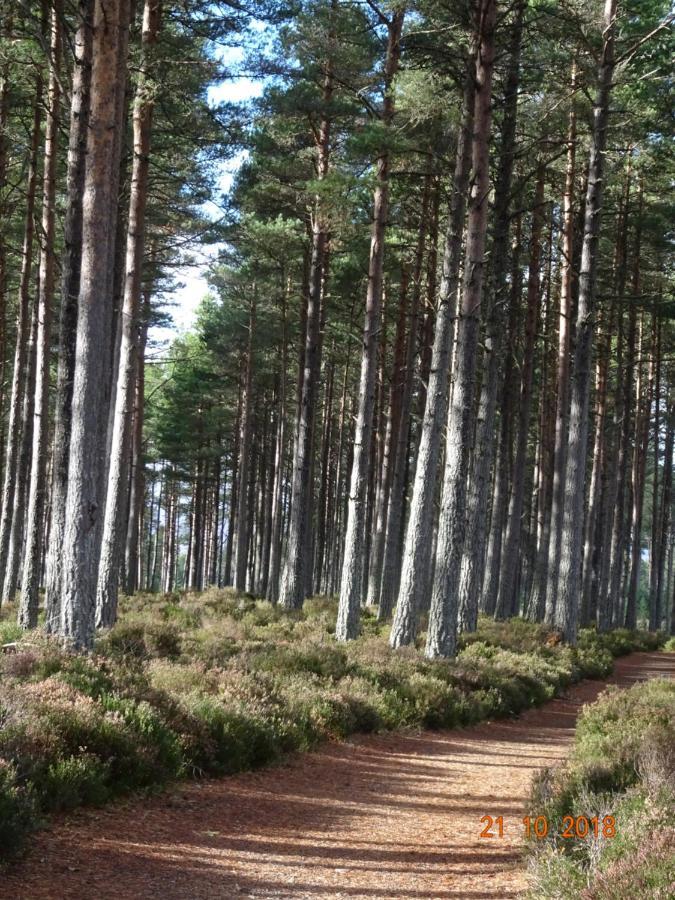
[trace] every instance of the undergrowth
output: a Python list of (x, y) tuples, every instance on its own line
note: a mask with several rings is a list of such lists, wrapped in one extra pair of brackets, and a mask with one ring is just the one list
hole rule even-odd
[[(530, 846), (533, 878), (531, 897), (540, 900), (670, 900), (675, 887), (675, 682), (656, 679), (623, 691), (611, 687), (594, 703), (585, 707), (578, 721), (573, 752), (564, 767), (546, 771), (534, 782), (531, 816), (546, 816), (551, 831), (543, 842), (533, 840)], [(604, 818), (612, 815), (616, 834), (598, 832), (582, 839), (562, 837), (560, 825), (565, 815)]]
[[(477, 632), (464, 637), (455, 661), (427, 661), (416, 648), (390, 651), (386, 629), (365, 609), (361, 638), (345, 646), (333, 642), (336, 602), (318, 597), (307, 602), (303, 610), (292, 614), (229, 590), (210, 590), (198, 595), (140, 595), (122, 601), (119, 624), (101, 636), (91, 657), (71, 655), (36, 631), (0, 659), (0, 856), (13, 852), (45, 813), (105, 802), (128, 791), (154, 788), (174, 779), (210, 774), (223, 775), (270, 764), (288, 752), (310, 748), (322, 741), (355, 733), (404, 728), (447, 728), (510, 715), (544, 702), (581, 677), (605, 677), (612, 669), (612, 657), (635, 648), (654, 649), (661, 643), (660, 636), (620, 631), (606, 636), (583, 631), (577, 648), (566, 647), (541, 626), (516, 619), (504, 623), (481, 618)], [(3, 609), (0, 632), (3, 642), (24, 638), (12, 625), (15, 609)]]

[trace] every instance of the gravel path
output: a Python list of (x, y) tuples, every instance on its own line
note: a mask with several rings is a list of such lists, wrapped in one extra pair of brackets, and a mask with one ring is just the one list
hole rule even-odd
[[(530, 780), (536, 771), (565, 757), (581, 705), (594, 699), (605, 683), (587, 681), (572, 688), (568, 695), (510, 721), (487, 723), (466, 730), (361, 737), (292, 758), (286, 765), (224, 779), (185, 784), (143, 802), (137, 798), (102, 810), (85, 810), (58, 821), (36, 836), (30, 855), (0, 879), (0, 897), (21, 900), (223, 900), (227, 898), (425, 898), (493, 898), (497, 900), (520, 896), (527, 883), (520, 853)], [(675, 654), (642, 653), (618, 660), (611, 681), (624, 686), (654, 676), (675, 677)], [(483, 815), (504, 816), (504, 838), (479, 839)]]

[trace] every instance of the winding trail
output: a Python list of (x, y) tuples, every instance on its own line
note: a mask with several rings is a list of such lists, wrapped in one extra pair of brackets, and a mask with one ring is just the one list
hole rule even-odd
[[(18, 900), (221, 900), (228, 898), (370, 898), (431, 900), (518, 897), (528, 884), (521, 858), (523, 823), (531, 778), (537, 770), (563, 759), (572, 740), (575, 721), (582, 704), (593, 700), (606, 683), (587, 681), (571, 688), (567, 695), (512, 720), (487, 723), (464, 730), (361, 737), (292, 758), (286, 765), (223, 779), (184, 784), (143, 802), (137, 798), (102, 810), (85, 810), (57, 821), (37, 835), (29, 855), (0, 879), (0, 897)], [(623, 686), (655, 676), (675, 677), (675, 654), (642, 653), (618, 660), (610, 682)], [(480, 839), (480, 818), (485, 815), (504, 815), (504, 838)]]

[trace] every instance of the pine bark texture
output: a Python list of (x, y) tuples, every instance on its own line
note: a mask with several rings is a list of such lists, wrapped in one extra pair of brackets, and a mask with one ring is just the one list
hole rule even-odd
[(475, 379), (481, 303), (483, 291), (487, 221), (490, 188), (489, 179), (489, 143), (492, 113), (492, 87), (494, 63), (494, 38), (496, 7), (494, 0), (484, 0), (480, 11), (481, 20), (476, 75), (476, 91), (472, 156), (473, 177), (468, 212), (466, 250), (460, 315), (458, 322), (455, 379), (447, 422), (446, 453), (438, 531), (435, 571), (425, 654), (430, 658), (454, 656), (456, 649), (460, 570), (464, 545), (468, 456), (473, 430)]
[(470, 71), (465, 82), (462, 119), (458, 135), (452, 195), (443, 256), (443, 269), (426, 402), (402, 560), (402, 570), (396, 609), (389, 642), (395, 648), (412, 643), (416, 635), (419, 611), (422, 605), (422, 594), (431, 560), (436, 473), (440, 456), (443, 425), (446, 414), (460, 266), (462, 253), (462, 240), (471, 162), (471, 140), (474, 110), (474, 74)]
[[(294, 437), (290, 515), (286, 552), (279, 598), (280, 604), (287, 609), (299, 609), (304, 604), (308, 562), (306, 556), (307, 534), (311, 501), (311, 474), (314, 438), (315, 414), (321, 365), (322, 346), (321, 335), (322, 291), (329, 238), (329, 225), (326, 212), (322, 207), (322, 200), (317, 195), (312, 218), (312, 240), (309, 270), (304, 345), (298, 389), (299, 404)], [(325, 180), (329, 170), (331, 131), (331, 118), (325, 115), (321, 122), (317, 144), (318, 159), (317, 170), (318, 180)], [(333, 78), (332, 63), (328, 61), (324, 81), (324, 103), (329, 106), (333, 93)]]
[(503, 562), (496, 613), (497, 617), (504, 618), (517, 614), (518, 606), (517, 581), (520, 552), (523, 510), (525, 499), (525, 480), (535, 357), (535, 350), (541, 290), (540, 281), (541, 239), (544, 220), (544, 199), (545, 167), (540, 163), (534, 202), (531, 231), (531, 241), (528, 271), (527, 302), (519, 410), (518, 417), (516, 450), (514, 462), (511, 493), (503, 555)]
[(133, 159), (127, 231), (123, 306), (121, 314), (121, 340), (115, 398), (105, 514), (98, 574), (96, 620), (97, 627), (111, 627), (116, 620), (120, 565), (126, 531), (124, 516), (126, 509), (129, 460), (128, 450), (131, 433), (134, 393), (138, 369), (144, 362), (139, 355), (139, 341), (143, 260), (145, 241), (145, 217), (147, 204), (151, 135), (154, 100), (148, 72), (151, 49), (157, 38), (160, 22), (160, 0), (146, 0), (143, 13), (141, 60), (133, 112)]
[(46, 463), (48, 451), (48, 399), (50, 364), (51, 329), (54, 281), (55, 200), (61, 89), (60, 74), (62, 35), (62, 0), (53, 0), (51, 18), (48, 92), (43, 173), (43, 188), (37, 309), (38, 326), (36, 339), (35, 386), (35, 401), (28, 501), (19, 622), (23, 628), (33, 628), (37, 626), (43, 542), (43, 523), (46, 483)]
[(71, 408), (76, 345), (77, 311), (81, 268), (82, 208), (90, 98), (93, 0), (81, 0), (78, 11), (79, 24), (75, 37), (74, 67), (72, 81), (66, 187), (67, 203), (64, 224), (64, 250), (62, 258), (62, 283), (58, 335), (59, 352), (54, 407), (54, 427), (51, 462), (51, 509), (46, 564), (45, 593), (45, 628), (48, 633), (58, 631), (60, 623), (61, 580), (71, 423)]
[(91, 99), (83, 207), (82, 254), (77, 331), (77, 352), (74, 376), (66, 510), (66, 525), (63, 549), (61, 632), (65, 640), (76, 649), (88, 649), (93, 645), (97, 572), (100, 547), (101, 477), (105, 467), (103, 455), (107, 425), (105, 382), (108, 374), (105, 355), (100, 348), (109, 346), (111, 323), (110, 222), (115, 220), (116, 198), (110, 194), (115, 171), (119, 166), (119, 145), (114, 141), (121, 76), (126, 68), (126, 41), (121, 32), (128, 30), (128, 5), (126, 0), (96, 0), (93, 26)]
[[(384, 247), (388, 210), (389, 180), (389, 152), (385, 148), (376, 161), (376, 185), (373, 204), (373, 222), (370, 252), (358, 404), (348, 502), (338, 613), (335, 636), (341, 642), (357, 637), (364, 567), (364, 539), (366, 492), (369, 475), (369, 457), (374, 403), (384, 257)], [(385, 93), (383, 119), (385, 126), (390, 126), (394, 111), (392, 89), (400, 58), (400, 42), (405, 10), (395, 11), (388, 25), (388, 39), (385, 66)]]
[(500, 159), (495, 190), (494, 218), (495, 224), (491, 251), (492, 267), (492, 283), (488, 292), (489, 304), (485, 312), (487, 323), (486, 359), (482, 364), (484, 373), (479, 402), (472, 470), (467, 502), (467, 525), (460, 580), (460, 630), (476, 631), (480, 596), (485, 568), (485, 556), (488, 530), (488, 505), (491, 473), (495, 456), (495, 418), (499, 378), (503, 361), (503, 341), (508, 313), (508, 287), (506, 282), (509, 260), (509, 237), (512, 176), (515, 156), (518, 92), (524, 9), (524, 3), (518, 3), (510, 39), (508, 70), (505, 87), (505, 104), (501, 133)]
[[(33, 110), (31, 142), (26, 190), (26, 211), (17, 307), (17, 318), (13, 374), (9, 407), (2, 503), (0, 518), (0, 576), (5, 582), (8, 569), (13, 518), (17, 492), (21, 487), (18, 480), (22, 434), (22, 417), (31, 322), (30, 286), (34, 233), (34, 208), (37, 183), (37, 168), (41, 118), (42, 82), (38, 79)], [(12, 600), (14, 596), (6, 596), (4, 585), (0, 602)]]
[(569, 644), (576, 644), (581, 584), (585, 475), (587, 450), (590, 371), (592, 348), (597, 252), (602, 206), (603, 174), (612, 77), (614, 69), (614, 32), (617, 0), (606, 0), (604, 11), (603, 48), (598, 79), (598, 93), (596, 97), (588, 173), (576, 324), (576, 342), (574, 358), (568, 438), (568, 462), (566, 471), (559, 590), (555, 613), (556, 624)]
[(250, 508), (249, 497), (249, 479), (252, 435), (253, 401), (252, 393), (254, 344), (256, 320), (257, 289), (254, 285), (251, 303), (249, 325), (249, 333), (246, 357), (242, 404), (240, 440), (240, 454), (238, 500), (236, 526), (236, 546), (234, 587), (240, 591), (245, 591), (247, 587), (247, 572), (250, 530), (248, 521)]
[[(570, 329), (572, 310), (572, 277), (574, 234), (574, 193), (576, 158), (576, 112), (573, 96), (570, 107), (567, 140), (566, 174), (563, 201), (562, 269), (558, 339), (557, 386), (551, 519), (546, 578), (545, 621), (549, 624), (553, 624), (557, 599), (564, 504), (565, 473), (567, 458), (567, 426), (569, 399), (570, 361)], [(572, 68), (571, 88), (575, 91), (577, 79), (576, 61)]]

